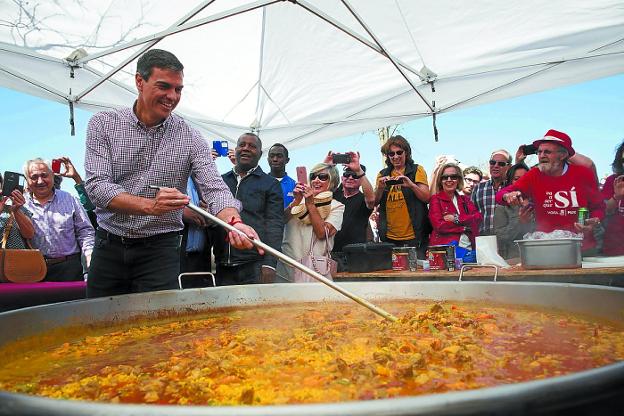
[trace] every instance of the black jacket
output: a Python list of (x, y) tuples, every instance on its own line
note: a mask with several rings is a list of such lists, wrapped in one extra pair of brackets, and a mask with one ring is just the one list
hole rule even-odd
[[(410, 217), (419, 248), (426, 248), (428, 244), (429, 236), (432, 230), (431, 224), (428, 217), (428, 208), (426, 203), (420, 200), (412, 190), (407, 187), (400, 187), (407, 205)], [(379, 234), (382, 241), (386, 240), (388, 227), (386, 213), (386, 203), (389, 189), (385, 189), (381, 198), (379, 208)], [(413, 163), (407, 163), (404, 174), (414, 182), (418, 165)], [(392, 168), (386, 168), (380, 171), (380, 176), (388, 176), (392, 172)]]
[[(259, 165), (255, 170), (243, 178), (239, 185), (234, 171), (230, 171), (222, 176), (235, 198), (242, 202), (242, 208), (241, 217), (244, 223), (254, 228), (261, 241), (275, 249), (280, 251), (283, 237), (284, 221), (283, 195), (279, 181), (263, 172)], [(221, 227), (214, 248), (216, 261), (220, 264), (237, 265), (254, 261), (263, 260), (263, 264), (275, 267), (277, 259), (268, 253), (261, 257), (255, 248), (250, 250), (238, 250), (227, 243), (219, 244), (225, 240), (226, 232)]]

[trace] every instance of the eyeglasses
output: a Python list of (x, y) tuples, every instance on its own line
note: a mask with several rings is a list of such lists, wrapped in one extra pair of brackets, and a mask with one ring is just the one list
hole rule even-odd
[(457, 175), (442, 175), (441, 178), (444, 181), (450, 180), (455, 181), (459, 179), (459, 176)]
[(477, 183), (481, 182), (479, 180), (466, 177), (465, 179), (464, 177), (464, 181), (470, 183)]
[(353, 172), (346, 172), (341, 175), (345, 178), (359, 179), (359, 175)]
[(497, 165), (500, 167), (504, 167), (510, 164), (508, 162), (500, 161), (490, 160), (489, 162), (490, 166), (494, 166)]
[(404, 150), (399, 150), (395, 152), (393, 151), (391, 151), (387, 152), (387, 156), (390, 157), (392, 157), (396, 155), (401, 156), (404, 152)]
[(326, 173), (311, 173), (310, 176), (310, 180), (313, 180), (317, 178), (321, 181), (326, 181), (329, 179), (330, 175)]

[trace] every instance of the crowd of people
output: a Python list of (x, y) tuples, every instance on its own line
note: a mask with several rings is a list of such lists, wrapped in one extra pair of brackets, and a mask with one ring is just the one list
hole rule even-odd
[[(297, 260), (309, 255), (323, 256), (327, 252), (344, 268), (344, 246), (376, 240), (416, 249), (422, 259), (431, 245), (452, 244), (473, 252), (478, 235), (496, 235), (500, 254), (507, 259), (519, 257), (514, 241), (533, 231), (567, 230), (583, 235), (583, 254), (624, 255), (621, 237), (624, 227), (624, 142), (618, 147), (612, 166), (614, 173), (600, 187), (592, 160), (575, 152), (568, 134), (550, 129), (542, 138), (517, 150), (514, 161), (510, 152), (501, 148), (490, 153), (488, 173), (474, 166), (464, 167), (452, 158), (442, 157), (429, 179), (425, 167), (413, 160), (410, 142), (400, 135), (392, 136), (380, 147), (386, 166), (374, 175), (368, 174), (359, 153), (352, 150), (339, 156), (330, 150), (324, 160), (310, 168), (306, 178), (292, 179), (285, 170), (290, 161), (288, 149), (278, 142), (268, 149), (266, 158), (270, 171), (265, 173), (258, 164), (263, 156), (261, 136), (250, 131), (241, 135), (228, 155), (233, 167), (221, 175), (215, 164), (216, 153), (194, 128), (172, 112), (180, 101), (183, 84), (183, 65), (172, 53), (154, 48), (139, 57), (135, 79), (139, 97), (132, 107), (97, 113), (88, 123), (84, 182), (68, 157), (58, 158), (64, 168), (55, 174), (47, 161), (37, 158), (24, 163), (25, 190), (16, 189), (0, 200), (0, 225), (5, 247), (24, 248), (31, 244), (42, 251), (49, 269), (44, 280), (87, 280), (87, 296), (93, 297), (176, 288), (179, 272), (215, 271), (217, 285), (293, 282), (293, 269), (252, 244), (255, 238)], [(235, 227), (240, 233), (225, 230), (188, 207), (189, 202)], [(58, 188), (62, 177), (73, 179), (79, 199)], [(537, 153), (538, 163), (530, 168), (524, 161), (528, 153)], [(579, 219), (580, 208), (588, 209), (587, 218)]]

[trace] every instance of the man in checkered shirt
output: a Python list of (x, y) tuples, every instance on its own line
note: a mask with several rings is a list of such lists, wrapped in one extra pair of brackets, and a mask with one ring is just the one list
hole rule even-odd
[[(98, 113), (92, 117), (88, 125), (85, 163), (87, 192), (97, 208), (98, 226), (87, 284), (87, 297), (93, 297), (178, 288), (180, 232), (183, 228), (182, 216), (183, 208), (191, 201), (185, 193), (188, 177), (192, 176), (202, 200), (208, 203), (207, 210), (252, 238), (257, 238), (256, 232), (240, 220), (240, 203), (234, 198), (215, 167), (208, 144), (197, 131), (172, 112), (180, 100), (183, 87), (183, 66), (173, 54), (164, 50), (152, 49), (138, 59), (135, 80), (139, 95), (133, 107)], [(250, 249), (254, 246), (249, 240), (234, 232), (228, 232), (230, 245), (240, 249)], [(150, 186), (160, 186), (160, 190), (153, 190)]]
[(471, 196), (472, 201), (483, 216), (483, 220), (480, 226), (479, 235), (491, 235), (495, 234), (494, 225), (494, 214), (496, 206), (495, 195), (505, 184), (507, 172), (511, 164), (512, 158), (509, 152), (503, 149), (500, 149), (493, 152), (490, 157), (489, 166), (490, 179), (474, 186)]

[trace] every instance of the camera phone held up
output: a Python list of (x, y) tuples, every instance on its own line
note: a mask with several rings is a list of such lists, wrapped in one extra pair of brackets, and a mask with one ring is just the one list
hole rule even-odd
[(347, 153), (336, 153), (332, 154), (332, 160), (334, 164), (347, 164), (351, 162), (351, 155)]

